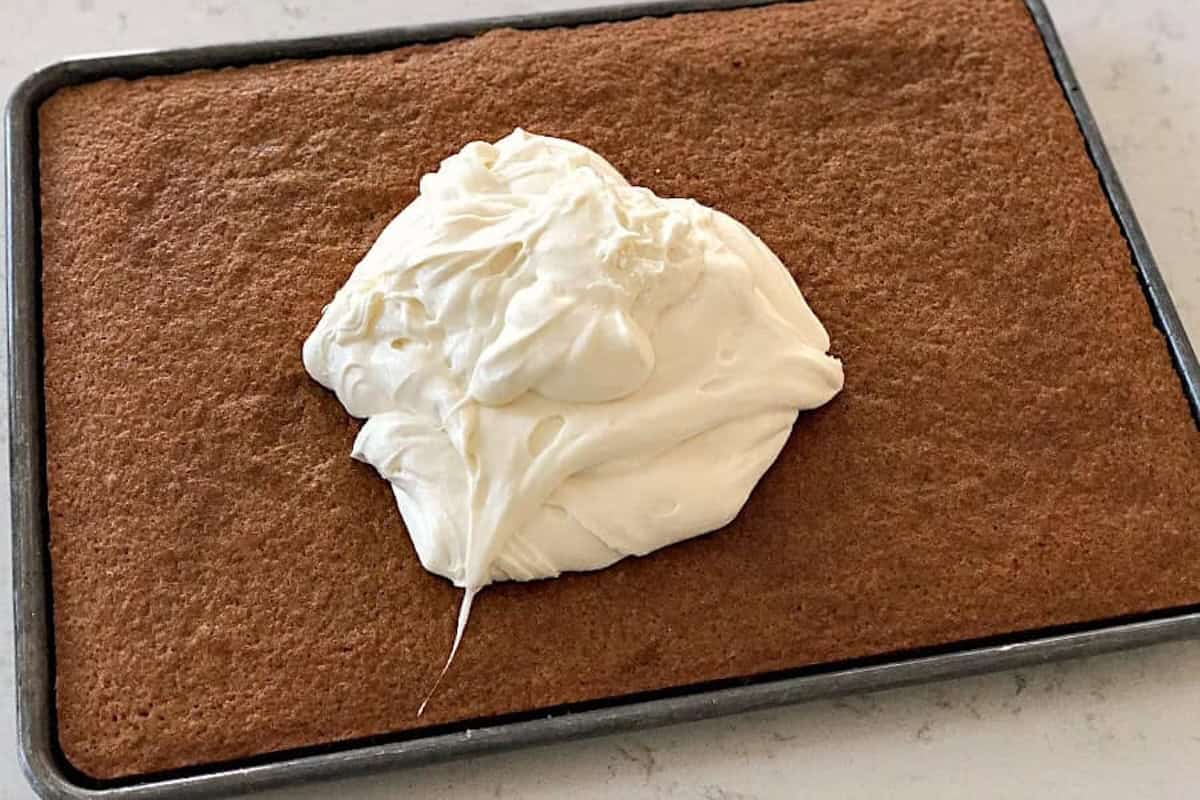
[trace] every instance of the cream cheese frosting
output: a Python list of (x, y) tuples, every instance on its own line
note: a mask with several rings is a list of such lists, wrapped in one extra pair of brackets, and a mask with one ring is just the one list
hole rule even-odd
[(842, 364), (828, 354), (830, 339), (782, 263), (759, 238), (730, 216), (688, 199), (666, 199), (628, 183), (605, 159), (579, 144), (517, 130), (493, 144), (472, 142), (421, 179), (419, 196), (390, 223), (335, 296), (302, 348), (305, 367), (314, 379), (334, 391), (349, 414), (366, 420), (354, 444), (352, 456), (371, 465), (389, 482), (422, 566), (466, 590), (451, 659), (461, 639), (474, 593), (492, 581), (551, 578), (565, 571), (592, 570), (722, 527), (733, 519), (786, 442), (798, 412), (827, 403), (843, 386)]

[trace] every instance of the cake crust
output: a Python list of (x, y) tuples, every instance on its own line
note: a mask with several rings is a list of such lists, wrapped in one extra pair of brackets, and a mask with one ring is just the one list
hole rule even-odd
[[(84, 85), (59, 91), (40, 110), (46, 437), (59, 741), (69, 762), (91, 777), (113, 778), (463, 720), (1200, 602), (1200, 437), (1077, 128), (1028, 14), (1018, 0), (818, 0), (807, 3), (543, 31), (495, 31), (470, 39), (372, 54)], [(414, 713), (439, 671), (452, 638), (459, 591), (420, 568), (384, 481), (347, 455), (359, 424), (303, 372), (299, 347), (331, 295), (392, 216), (415, 197), (419, 176), (472, 139), (494, 140), (517, 126), (587, 144), (629, 178), (663, 196), (692, 196), (747, 223), (788, 265), (846, 363), (846, 390), (827, 407), (801, 416), (787, 448), (728, 528), (597, 573), (486, 589), (455, 663), (422, 719)]]

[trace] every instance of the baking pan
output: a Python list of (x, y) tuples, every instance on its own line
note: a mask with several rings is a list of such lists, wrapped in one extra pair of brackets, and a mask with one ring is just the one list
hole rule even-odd
[[(17, 715), (20, 755), (26, 774), (42, 797), (125, 800), (225, 795), (290, 782), (332, 777), (690, 720), (859, 691), (866, 691), (1119, 649), (1200, 634), (1200, 606), (1019, 634), (749, 678), (442, 727), (398, 736), (353, 741), (102, 784), (73, 771), (56, 745), (52, 622), (47, 536), (40, 328), (40, 270), (37, 111), (40, 103), (60, 87), (116, 76), (127, 78), (296, 58), (367, 52), (479, 33), (492, 27), (551, 27), (762, 4), (743, 0), (685, 0), (512, 18), (490, 19), (293, 40), (81, 58), (57, 63), (30, 76), (15, 90), (6, 112), (9, 385), (11, 490), (15, 605)], [(1026, 0), (1130, 251), (1155, 322), (1163, 334), (1195, 417), (1200, 423), (1200, 368), (1042, 1)]]

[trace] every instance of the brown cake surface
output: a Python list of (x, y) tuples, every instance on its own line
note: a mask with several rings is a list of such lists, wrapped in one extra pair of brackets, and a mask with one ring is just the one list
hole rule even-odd
[[(41, 110), (44, 334), (49, 496), (59, 737), (68, 760), (92, 777), (112, 777), (970, 638), (1200, 602), (1200, 438), (1079, 134), (1028, 14), (1017, 0), (816, 0), (810, 3), (538, 32), (497, 31), (472, 39), (382, 53), (88, 85), (59, 92)], [(728, 529), (595, 573), (483, 591), (458, 658), (422, 720), (414, 714), (441, 667), (452, 637), (459, 592), (420, 568), (385, 483), (348, 455), (358, 423), (303, 372), (299, 349), (323, 307), (388, 220), (415, 196), (419, 176), (472, 139), (495, 140), (517, 127), (583, 142), (658, 195), (694, 197), (743, 221), (783, 258), (829, 331), (846, 367), (846, 390), (826, 408), (801, 416), (788, 447)]]

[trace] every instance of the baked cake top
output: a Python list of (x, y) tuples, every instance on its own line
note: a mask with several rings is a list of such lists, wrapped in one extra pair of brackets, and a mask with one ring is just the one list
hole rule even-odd
[[(817, 0), (805, 3), (544, 31), (495, 31), (475, 38), (372, 54), (91, 84), (59, 91), (40, 113), (46, 423), (59, 742), (74, 767), (101, 779), (1003, 633), (1200, 602), (1200, 439), (1078, 130), (1026, 9), (1016, 0)], [(299, 348), (325, 303), (391, 217), (414, 197), (420, 175), (472, 139), (495, 140), (516, 126), (585, 143), (658, 195), (694, 197), (747, 223), (790, 267), (847, 366), (846, 391), (825, 409), (802, 416), (787, 447), (737, 520), (725, 530), (598, 573), (489, 589), (478, 601), (469, 636), (424, 718), (414, 717), (451, 641), (458, 591), (419, 566), (384, 482), (346, 456), (358, 425), (303, 372)]]

